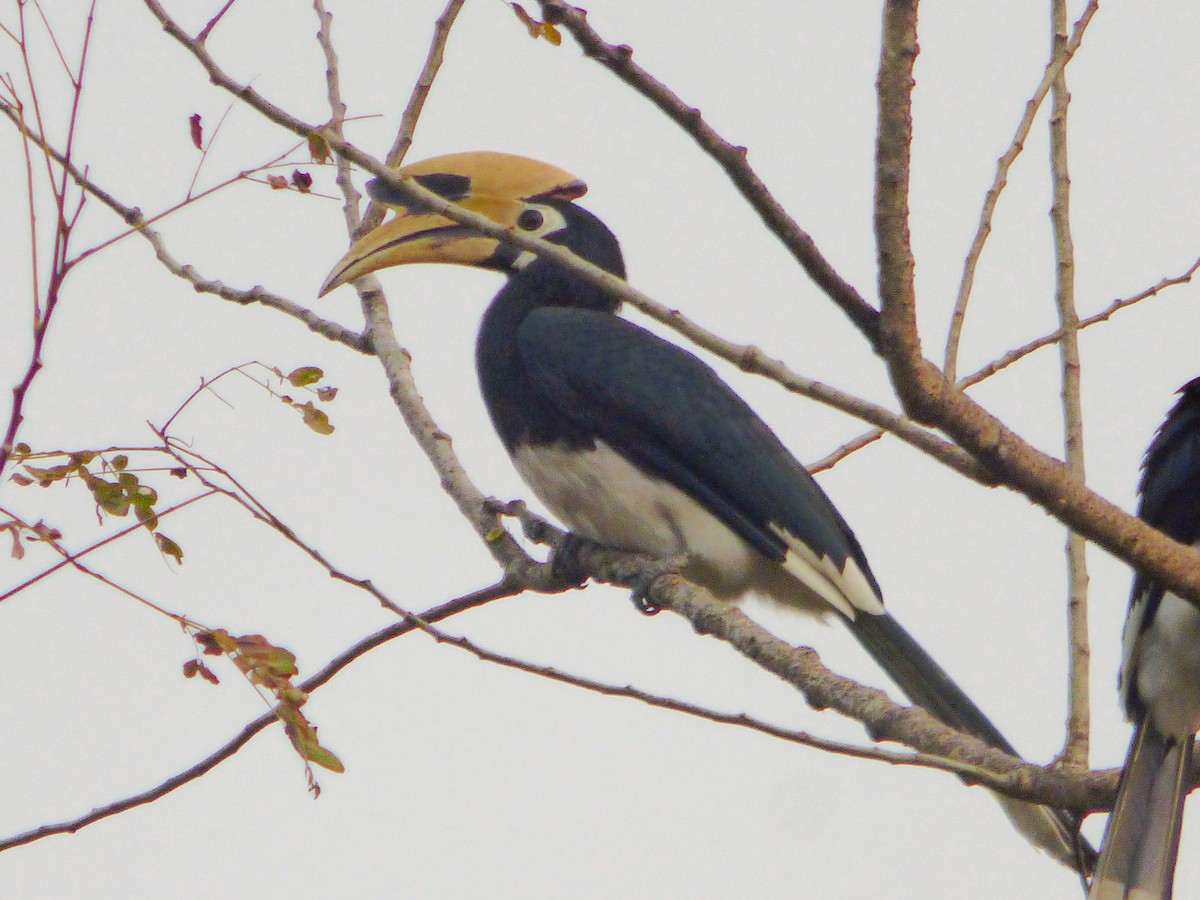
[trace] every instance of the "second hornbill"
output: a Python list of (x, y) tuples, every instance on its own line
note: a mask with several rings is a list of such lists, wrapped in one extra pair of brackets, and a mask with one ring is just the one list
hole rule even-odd
[[(1135, 728), (1114, 808), (1107, 823), (1091, 900), (1164, 900), (1171, 897), (1186, 795), (1191, 786), (1193, 743), (1200, 726), (1200, 612), (1195, 605), (1165, 589), (1163, 585), (1138, 573), (1134, 577), (1124, 634), (1120, 689), (1126, 711)], [(1139, 517), (1182, 544), (1200, 545), (1200, 378), (1182, 386), (1180, 396), (1147, 449), (1140, 484)]]
[[(688, 556), (683, 575), (729, 601), (751, 592), (797, 610), (838, 617), (909, 698), (943, 721), (1012, 754), (1013, 748), (959, 687), (884, 609), (880, 590), (855, 535), (815, 481), (761, 419), (707, 365), (688, 352), (615, 315), (620, 304), (609, 293), (551, 261), (479, 234), (408, 200), (383, 182), (369, 183), (371, 196), (396, 208), (396, 216), (356, 240), (321, 288), (321, 294), (382, 268), (411, 263), (456, 263), (502, 272), (508, 282), (485, 310), (475, 354), (482, 393), (496, 430), (522, 477), (548, 508), (577, 534), (610, 547), (662, 557)], [(573, 202), (585, 192), (586, 184), (562, 169), (529, 159), (490, 151), (441, 156), (399, 169), (398, 174), (498, 223), (565, 247), (578, 256), (623, 279), (625, 271), (617, 239), (600, 220)], [(1001, 798), (1006, 810), (1029, 839), (1072, 867), (1089, 871), (1095, 851), (1078, 837), (1078, 820), (1070, 813)]]

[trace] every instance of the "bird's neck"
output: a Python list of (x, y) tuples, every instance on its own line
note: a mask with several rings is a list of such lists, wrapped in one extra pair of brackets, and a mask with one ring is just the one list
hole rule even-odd
[(564, 440), (581, 444), (590, 443), (590, 437), (563, 435), (561, 415), (548, 408), (534, 389), (518, 343), (519, 329), (526, 316), (537, 309), (549, 306), (582, 307), (613, 313), (619, 304), (598, 289), (561, 271), (538, 267), (540, 271), (527, 271), (516, 274), (493, 299), (482, 320), (476, 347), (476, 363), (483, 397), (495, 428), (510, 454), (518, 444), (544, 444)]

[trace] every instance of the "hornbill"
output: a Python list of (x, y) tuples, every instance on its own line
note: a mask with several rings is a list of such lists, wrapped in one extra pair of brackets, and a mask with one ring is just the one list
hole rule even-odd
[[(684, 576), (731, 601), (751, 592), (785, 606), (841, 620), (907, 696), (941, 720), (1015, 756), (1012, 747), (959, 687), (884, 609), (881, 591), (855, 535), (815, 481), (761, 419), (704, 363), (688, 352), (615, 315), (620, 303), (608, 293), (550, 260), (482, 235), (434, 213), (379, 180), (367, 185), (372, 197), (396, 208), (396, 216), (356, 240), (321, 288), (321, 295), (378, 269), (409, 263), (455, 263), (500, 271), (508, 281), (486, 309), (477, 339), (476, 362), (483, 396), (493, 424), (520, 474), (546, 506), (576, 534), (611, 547), (661, 557), (687, 556)], [(621, 279), (626, 275), (617, 239), (600, 220), (573, 202), (586, 191), (585, 183), (562, 169), (529, 159), (490, 151), (439, 156), (398, 170), (419, 184), (496, 222), (559, 245)], [(1078, 819), (1066, 812), (1000, 798), (1007, 811), (1028, 838), (1073, 868), (1089, 871), (1095, 851), (1078, 837)]]
[[(1100, 859), (1090, 896), (1094, 900), (1171, 898), (1186, 793), (1191, 785), (1193, 742), (1200, 725), (1200, 609), (1139, 572), (1134, 577), (1123, 637), (1123, 656), (1119, 682), (1123, 703), (1134, 730), (1116, 801), (1102, 840)], [(1139, 486), (1139, 517), (1182, 544), (1200, 545), (1200, 377), (1184, 385), (1176, 402), (1148, 447)]]

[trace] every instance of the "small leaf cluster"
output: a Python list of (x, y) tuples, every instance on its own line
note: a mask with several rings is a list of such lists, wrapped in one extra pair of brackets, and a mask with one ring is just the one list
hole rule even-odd
[[(308, 700), (308, 694), (292, 682), (293, 677), (298, 674), (295, 655), (291, 651), (273, 644), (261, 634), (234, 636), (223, 628), (197, 631), (194, 636), (203, 654), (210, 656), (224, 656), (230, 659), (252, 684), (273, 694), (279, 703), (274, 710), (296, 750), (304, 760), (338, 773), (344, 772), (344, 766), (335, 754), (320, 744), (315, 728), (300, 709)], [(200, 658), (184, 663), (183, 672), (186, 677), (200, 676), (215, 685), (219, 679)]]
[[(58, 451), (35, 455), (39, 457), (65, 457), (65, 462), (50, 466), (36, 466), (27, 461), (34, 455), (28, 444), (17, 444), (12, 458), (20, 463), (20, 471), (12, 473), (11, 480), (21, 486), (37, 485), (46, 489), (57, 482), (68, 483), (74, 479), (85, 485), (92, 495), (99, 518), (105, 514), (120, 518), (128, 516), (131, 511), (142, 525), (151, 532), (160, 551), (182, 564), (183, 553), (178, 544), (158, 531), (158, 517), (154, 508), (160, 497), (154, 488), (142, 482), (138, 475), (129, 469), (129, 457), (121, 452), (110, 457), (94, 450)], [(171, 475), (185, 477), (184, 469), (173, 469)]]
[[(338, 394), (338, 388), (326, 385), (314, 387), (324, 376), (323, 370), (315, 366), (306, 366), (297, 368), (285, 375), (277, 368), (270, 368), (277, 377), (293, 386), (311, 390), (322, 403), (332, 402)], [(329, 435), (336, 429), (330, 422), (328, 415), (310, 400), (301, 404), (289, 396), (280, 394), (279, 398), (284, 404), (290, 406), (299, 412), (305, 425), (318, 434)]]

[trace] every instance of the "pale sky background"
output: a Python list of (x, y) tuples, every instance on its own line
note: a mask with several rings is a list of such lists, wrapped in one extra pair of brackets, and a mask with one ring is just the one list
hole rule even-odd
[[(1022, 842), (987, 794), (939, 773), (845, 759), (490, 666), (418, 635), (371, 652), (314, 695), (306, 710), (348, 771), (317, 774), (324, 792), (313, 802), (288, 740), (274, 727), (207, 776), (147, 807), (0, 855), (0, 897), (14, 898), (250, 896), (856, 898), (1077, 897), (1073, 875)], [(377, 365), (272, 312), (199, 295), (163, 270), (136, 236), (87, 262), (70, 277), (20, 437), (38, 449), (142, 445), (203, 377), (255, 358), (283, 368), (319, 364), (342, 393), (328, 410), (338, 431), (321, 439), (249, 382), (229, 380), (187, 409), (174, 431), (220, 462), (344, 571), (371, 579), (401, 604), (420, 610), (495, 581), (494, 564), (446, 498), (394, 412)], [(591, 185), (584, 202), (621, 237), (632, 282), (730, 339), (754, 342), (803, 373), (895, 408), (882, 365), (687, 137), (574, 45), (532, 41), (500, 0), (472, 0), (459, 18), (409, 160), (457, 150), (498, 149), (538, 157), (574, 171)], [(79, 575), (62, 572), (0, 605), (0, 835), (14, 834), (149, 788), (218, 748), (265, 707), (226, 662), (218, 661), (219, 688), (181, 677), (192, 644), (172, 622)], [(982, 490), (889, 438), (820, 477), (863, 543), (891, 608), (1033, 761), (1049, 761), (1064, 740), (1064, 528), (1014, 493)], [(734, 140), (842, 274), (875, 298), (871, 198), (880, 4), (592, 1), (588, 20)], [(1071, 68), (1071, 175), (1078, 304), (1083, 315), (1185, 270), (1199, 254), (1200, 8), (1180, 1), (1103, 6)], [(1049, 54), (1048, 3), (926, 4), (917, 71), (912, 219), (926, 353), (940, 362), (947, 318), (986, 187)], [(260, 632), (297, 653), (303, 676), (391, 618), (364, 593), (340, 585), (229, 502), (209, 501), (162, 522), (187, 555), (179, 569), (139, 533), (91, 557), (91, 565), (169, 608), (236, 633)], [(450, 621), (447, 629), (526, 660), (862, 743), (858, 725), (807, 708), (798, 694), (672, 615), (637, 616), (621, 592), (593, 587), (582, 593), (512, 598)], [(210, 130), (231, 102), (137, 2), (100, 2), (75, 156), (107, 190), (150, 214), (182, 199), (197, 162), (186, 120), (199, 112)], [(1182, 286), (1085, 333), (1082, 339), (1089, 484), (1130, 509), (1141, 453), (1179, 386), (1199, 372), (1197, 289)], [(242, 184), (170, 218), (162, 230), (175, 256), (238, 288), (259, 284), (306, 305), (346, 244), (339, 203)], [(490, 429), (473, 376), (474, 329), (498, 276), (463, 270), (412, 267), (383, 275), (402, 343), (411, 350), (423, 394), (481, 489), (504, 499), (526, 494)], [(1054, 327), (1045, 113), (1015, 167), (978, 275), (962, 351), (963, 373)], [(441, 2), (330, 3), (351, 116), (350, 139), (382, 156), (424, 57)], [(230, 73), (314, 123), (329, 117), (314, 15), (306, 4), (240, 0), (208, 44)], [(1094, 766), (1118, 765), (1129, 740), (1114, 690), (1129, 578), (1125, 565), (1092, 551)], [(28, 236), (20, 142), (0, 125), (6, 292), (0, 305), (0, 385), (15, 384), (28, 363)], [(1044, 349), (973, 393), (1044, 450), (1061, 453), (1057, 351)], [(718, 364), (802, 460), (817, 460), (865, 426)], [(81, 486), (44, 491), (4, 484), (0, 504), (32, 521), (44, 516), (78, 549), (126, 521), (100, 525)], [(249, 109), (234, 106), (199, 178), (203, 186), (272, 157), (292, 142)], [(877, 685), (884, 679), (840, 628), (773, 617), (767, 623), (844, 673)], [(1177, 897), (1200, 893), (1200, 821), (1183, 836)], [(43, 43), (37, 61), (53, 133), (63, 133), (62, 83)], [(44, 2), (68, 53), (77, 45), (84, 2)], [(76, 233), (77, 250), (117, 232), (121, 223), (91, 202)], [(0, 560), (0, 588), (22, 582), (55, 558), (33, 546), (24, 561)], [(360, 328), (357, 299), (345, 288), (318, 304), (319, 313)], [(193, 33), (222, 4), (172, 1)], [(195, 488), (157, 476), (164, 503)], [(0, 70), (20, 77), (19, 59), (3, 41)], [(332, 170), (306, 165), (322, 191), (333, 192)]]

